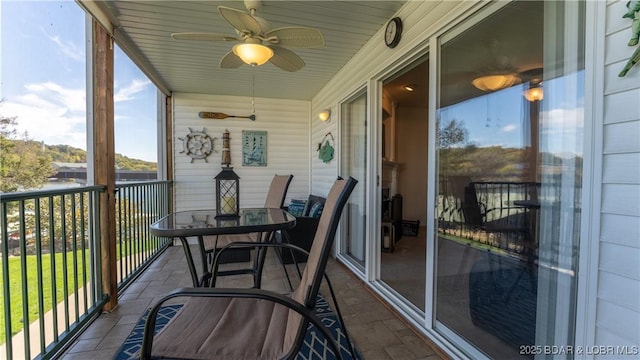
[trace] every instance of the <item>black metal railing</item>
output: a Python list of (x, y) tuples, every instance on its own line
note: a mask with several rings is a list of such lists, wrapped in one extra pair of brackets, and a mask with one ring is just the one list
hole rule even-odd
[(507, 182), (495, 181), (483, 182), (473, 181), (467, 176), (453, 176), (440, 180), (440, 192), (438, 206), (438, 231), (442, 234), (446, 234), (469, 240), (476, 244), (482, 244), (495, 250), (500, 249), (517, 255), (528, 250), (522, 245), (532, 241), (531, 245), (535, 246), (534, 229), (535, 224), (531, 221), (531, 209), (523, 205), (528, 202), (537, 203), (540, 192), (540, 183), (532, 182)]
[(152, 223), (169, 213), (169, 194), (171, 182), (165, 181), (153, 181), (151, 182), (125, 183), (117, 185), (116, 202), (116, 227), (118, 268), (118, 289), (120, 290), (127, 286), (159, 253), (159, 251), (167, 246), (169, 239), (156, 237), (150, 234), (149, 229)]
[[(15, 359), (51, 358), (67, 345), (88, 322), (98, 314), (108, 298), (102, 291), (100, 222), (99, 215), (99, 194), (105, 191), (105, 186), (89, 186), (55, 190), (20, 192), (1, 195), (0, 218), (0, 259), (2, 298), (0, 302), (0, 358)], [(168, 245), (168, 239), (154, 237), (148, 231), (149, 224), (168, 213), (170, 182), (165, 181), (120, 184), (116, 186), (116, 253), (112, 260), (117, 261), (119, 290), (124, 287), (154, 259)]]
[(103, 186), (84, 187), (47, 191), (34, 191), (3, 194), (1, 198), (0, 216), (2, 237), (2, 324), (1, 329), (2, 355), (9, 359), (29, 359), (55, 350), (58, 345), (76, 332), (82, 322), (100, 310), (107, 298), (102, 292), (101, 278), (98, 270), (101, 266), (99, 252), (93, 250), (100, 248), (98, 212), (99, 204), (99, 193), (105, 191)]

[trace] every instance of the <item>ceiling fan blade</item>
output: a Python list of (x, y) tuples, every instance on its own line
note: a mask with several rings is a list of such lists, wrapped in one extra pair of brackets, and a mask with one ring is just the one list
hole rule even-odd
[(304, 61), (295, 53), (285, 48), (279, 46), (272, 45), (268, 46), (274, 51), (274, 55), (269, 61), (274, 65), (286, 71), (293, 72), (297, 71), (303, 68), (305, 65)]
[[(268, 41), (281, 46), (305, 48), (314, 47), (321, 47), (325, 45), (325, 40), (320, 30), (314, 28), (304, 27), (281, 27), (268, 32), (265, 37)], [(271, 37), (276, 37), (278, 41), (270, 41)]]
[(223, 6), (219, 6), (218, 10), (225, 20), (231, 24), (234, 28), (241, 32), (249, 32), (252, 34), (257, 35), (261, 33), (262, 29), (260, 23), (249, 14), (245, 12), (236, 9)]
[(210, 41), (242, 41), (234, 37), (227, 36), (223, 34), (216, 33), (198, 32), (181, 32), (179, 33), (172, 33), (171, 37), (177, 40), (187, 40)]
[(230, 50), (220, 61), (220, 67), (223, 68), (237, 68), (244, 64), (244, 62), (237, 56), (231, 51)]
[(522, 79), (525, 82), (536, 79), (538, 80), (542, 80), (543, 76), (543, 68), (541, 67), (535, 67), (525, 70), (519, 72), (519, 75)]

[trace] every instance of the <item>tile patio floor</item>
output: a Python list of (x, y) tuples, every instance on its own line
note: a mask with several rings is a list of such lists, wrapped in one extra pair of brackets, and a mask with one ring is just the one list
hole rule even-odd
[[(348, 331), (358, 349), (366, 360), (380, 360), (421, 359), (436, 360), (441, 359), (429, 345), (365, 288), (364, 283), (344, 267), (331, 258), (327, 270), (339, 300)], [(62, 360), (71, 360), (84, 359), (91, 360), (112, 358), (132, 329), (144, 311), (160, 298), (175, 288), (192, 286), (182, 248), (178, 245), (170, 247), (130, 286), (120, 296), (119, 305), (113, 312), (101, 314), (79, 337), (61, 357)], [(282, 270), (274, 254), (269, 254), (263, 276), (263, 288), (285, 293), (288, 289)], [(244, 275), (219, 277), (218, 287), (249, 287), (251, 277)], [(329, 296), (326, 286), (321, 292)], [(230, 263), (227, 268), (238, 265)]]

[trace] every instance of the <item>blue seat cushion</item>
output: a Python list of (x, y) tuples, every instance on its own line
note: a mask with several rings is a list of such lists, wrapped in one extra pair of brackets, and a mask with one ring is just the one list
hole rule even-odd
[(288, 212), (292, 215), (296, 217), (302, 216), (303, 215), (305, 206), (307, 202), (306, 200), (302, 200), (292, 199), (288, 207)]
[(323, 207), (324, 207), (322, 203), (318, 202), (314, 203), (309, 212), (309, 217), (316, 218), (320, 217), (321, 213), (322, 215)]

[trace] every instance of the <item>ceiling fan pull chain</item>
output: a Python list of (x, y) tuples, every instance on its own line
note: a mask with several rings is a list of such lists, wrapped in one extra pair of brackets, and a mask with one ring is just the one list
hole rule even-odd
[(255, 67), (256, 66), (252, 65), (252, 109), (254, 115), (255, 113)]

